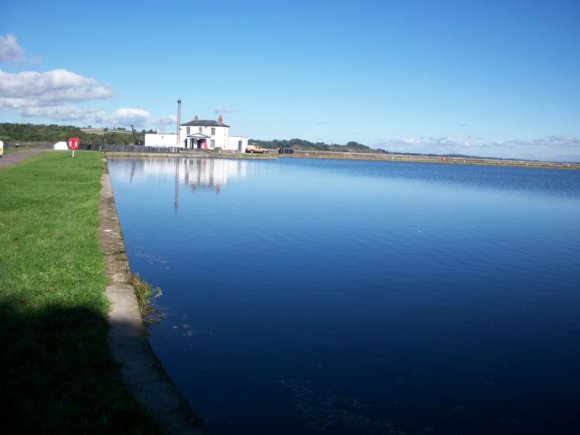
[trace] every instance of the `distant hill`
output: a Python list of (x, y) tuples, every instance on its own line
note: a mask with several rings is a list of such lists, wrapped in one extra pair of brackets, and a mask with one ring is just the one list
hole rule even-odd
[[(107, 128), (94, 128), (90, 127), (82, 128), (71, 126), (51, 124), (40, 124), (0, 123), (0, 139), (9, 144), (30, 142), (51, 144), (60, 141), (64, 141), (71, 137), (78, 137), (81, 144), (134, 144), (132, 131), (122, 128), (111, 129)], [(361, 153), (388, 153), (381, 149), (373, 149), (357, 142), (351, 141), (344, 145), (334, 144), (327, 144), (323, 142), (314, 142), (296, 138), (288, 140), (262, 140), (252, 139), (250, 142), (268, 149), (289, 148), (308, 151), (327, 151)], [(143, 130), (137, 134), (137, 140), (143, 140), (143, 135), (147, 131)], [(155, 132), (150, 129), (150, 133)]]
[(90, 128), (81, 128), (80, 130), (85, 133), (90, 134), (98, 135), (102, 136), (109, 133), (132, 134), (132, 132), (133, 131), (122, 128), (111, 129), (105, 128), (92, 128), (88, 127)]
[[(0, 123), (0, 139), (8, 144), (17, 143), (46, 143), (51, 144), (60, 141), (64, 141), (71, 137), (78, 137), (81, 144), (122, 144), (126, 145), (134, 143), (133, 135), (131, 130), (101, 128), (81, 128), (73, 126), (59, 125), (7, 123)], [(137, 139), (142, 140), (144, 131), (137, 133)]]
[(264, 148), (274, 149), (283, 148), (292, 148), (296, 150), (311, 151), (326, 151), (341, 152), (364, 153), (387, 153), (387, 151), (380, 149), (373, 149), (367, 146), (354, 141), (350, 141), (346, 145), (332, 144), (327, 144), (323, 142), (312, 142), (305, 140), (295, 138), (288, 140), (264, 140), (250, 139), (249, 142), (260, 146)]
[[(49, 124), (0, 123), (0, 139), (8, 144), (24, 143), (52, 144), (59, 141), (65, 141), (70, 137), (78, 137), (81, 144), (111, 144), (128, 145), (134, 143), (132, 131), (124, 128), (95, 128), (89, 127), (81, 128), (73, 126)], [(374, 149), (355, 141), (351, 141), (344, 145), (336, 144), (327, 144), (323, 142), (313, 142), (297, 138), (286, 140), (268, 140), (250, 139), (250, 143), (269, 149), (288, 148), (304, 151), (323, 151), (353, 153), (372, 153), (385, 154), (389, 152), (382, 149)], [(137, 134), (137, 140), (143, 140), (143, 135), (147, 131), (143, 130)], [(419, 154), (407, 153), (412, 156)], [(154, 133), (153, 129), (147, 132)]]

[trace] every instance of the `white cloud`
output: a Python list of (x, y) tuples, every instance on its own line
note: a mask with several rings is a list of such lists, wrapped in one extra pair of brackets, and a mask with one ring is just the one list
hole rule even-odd
[(0, 35), (0, 61), (4, 62), (17, 63), (21, 63), (25, 61), (25, 55), (24, 51), (20, 46), (17, 41), (16, 37), (12, 34), (9, 33), (3, 36)]
[(470, 147), (472, 144), (466, 141), (459, 141), (446, 137), (431, 136), (431, 137), (408, 138), (391, 140), (384, 140), (375, 146), (397, 152), (424, 153), (441, 154), (456, 153), (460, 152), (463, 148)]
[[(51, 121), (99, 124), (104, 125), (131, 125), (144, 126), (151, 124), (158, 126), (174, 124), (177, 120), (173, 114), (155, 118), (146, 110), (138, 108), (121, 108), (108, 112), (98, 109), (82, 107), (82, 103), (107, 99), (114, 95), (111, 87), (96, 80), (61, 68), (44, 72), (28, 71), (13, 73), (0, 70), (0, 112), (18, 111), (21, 116), (27, 118), (38, 118)], [(19, 45), (14, 34), (0, 35), (0, 61), (19, 63), (28, 61), (23, 49)], [(216, 110), (231, 112), (236, 110), (219, 106)]]
[(129, 124), (144, 125), (151, 117), (149, 112), (145, 110), (136, 108), (122, 108), (116, 110), (110, 115), (108, 117), (109, 123), (117, 125), (131, 125)]
[(46, 72), (32, 72), (8, 73), (0, 70), (0, 108), (35, 108), (49, 106), (59, 106), (74, 103), (99, 99), (105, 99), (111, 97), (113, 93), (109, 86), (100, 84), (96, 80), (62, 69), (57, 69)]
[(173, 115), (169, 115), (161, 117), (153, 117), (148, 111), (137, 108), (121, 108), (109, 113), (102, 110), (81, 107), (73, 105), (63, 105), (59, 106), (50, 106), (23, 108), (20, 112), (21, 116), (31, 118), (43, 118), (59, 122), (74, 122), (103, 125), (116, 126), (126, 126), (133, 125), (142, 127), (150, 124), (158, 126), (169, 125), (175, 124), (177, 118)]
[(217, 114), (236, 113), (237, 111), (237, 109), (226, 106), (218, 106), (214, 109), (214, 113)]
[(174, 115), (168, 115), (160, 117), (151, 119), (151, 123), (158, 126), (168, 125), (173, 124), (175, 125), (177, 121), (177, 117)]
[(561, 135), (559, 136), (549, 136), (542, 138), (530, 140), (513, 139), (509, 140), (487, 140), (483, 138), (468, 138), (468, 140), (457, 140), (445, 137), (426, 137), (382, 140), (373, 146), (394, 152), (430, 154), (466, 154), (475, 156), (509, 158), (520, 158), (556, 161), (580, 161), (580, 138), (570, 135)]
[(105, 112), (93, 109), (86, 109), (75, 106), (65, 105), (67, 106), (56, 106), (36, 107), (24, 108), (20, 113), (23, 117), (46, 118), (56, 121), (66, 122), (91, 120), (93, 122), (102, 122), (107, 116)]
[(550, 147), (558, 146), (561, 147), (580, 147), (580, 138), (570, 135), (562, 135), (558, 136), (550, 136), (540, 139), (536, 139), (534, 142), (538, 145)]

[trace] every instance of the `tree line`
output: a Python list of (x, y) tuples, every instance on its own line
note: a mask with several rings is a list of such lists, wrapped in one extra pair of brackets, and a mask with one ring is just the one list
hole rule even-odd
[[(63, 125), (49, 124), (51, 125), (41, 124), (5, 123), (0, 123), (0, 140), (7, 144), (25, 143), (30, 142), (52, 144), (59, 141), (65, 141), (71, 137), (77, 137), (82, 144), (119, 144), (126, 145), (133, 144), (135, 141), (131, 132), (120, 132), (103, 129), (101, 133), (89, 133), (84, 131), (79, 127)], [(144, 131), (136, 135), (138, 140), (143, 140)]]
[(264, 140), (250, 139), (250, 142), (264, 148), (274, 149), (283, 148), (292, 148), (296, 150), (313, 151), (325, 151), (363, 153), (387, 153), (387, 151), (382, 149), (373, 149), (368, 146), (355, 141), (351, 141), (344, 145), (336, 144), (327, 144), (323, 142), (313, 142), (296, 138), (288, 140)]
[[(134, 144), (136, 139), (142, 141), (146, 131), (143, 130), (134, 138), (130, 131), (122, 131), (125, 129), (117, 129), (113, 131), (107, 128), (102, 129), (100, 133), (87, 132), (78, 127), (73, 126), (49, 124), (0, 123), (0, 140), (7, 144), (25, 143), (30, 142), (52, 144), (59, 141), (65, 141), (72, 136), (78, 138), (81, 144), (112, 144), (127, 145)], [(352, 140), (344, 145), (336, 144), (327, 144), (323, 142), (313, 142), (295, 138), (288, 140), (265, 140), (251, 139), (250, 142), (264, 148), (274, 149), (283, 148), (292, 148), (296, 150), (313, 151), (323, 151), (369, 153), (388, 153), (382, 149), (375, 149)], [(153, 129), (146, 132), (154, 133)]]

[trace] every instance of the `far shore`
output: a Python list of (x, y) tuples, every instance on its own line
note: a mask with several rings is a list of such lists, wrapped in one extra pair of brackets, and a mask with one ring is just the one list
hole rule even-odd
[(580, 170), (580, 163), (552, 162), (523, 160), (495, 159), (472, 157), (454, 157), (381, 153), (349, 153), (341, 152), (294, 150), (294, 154), (278, 154), (277, 150), (272, 150), (265, 154), (249, 154), (223, 151), (219, 153), (215, 152), (206, 152), (186, 151), (178, 154), (166, 153), (137, 153), (115, 152), (106, 152), (107, 156), (116, 157), (147, 158), (161, 158), (174, 157), (179, 158), (190, 157), (213, 158), (254, 159), (258, 160), (284, 158), (301, 158), (347, 160), (424, 163), (443, 164), (493, 166), (562, 169)]
[[(511, 167), (559, 169), (580, 170), (580, 163), (506, 159), (471, 157), (455, 157), (432, 155), (418, 155), (387, 153), (353, 153), (347, 152), (325, 151), (293, 150), (293, 154), (279, 154), (277, 149), (270, 149), (268, 153), (260, 154), (250, 154), (228, 151), (200, 151), (184, 150), (179, 153), (149, 152), (130, 152), (102, 151), (109, 157), (125, 157), (138, 159), (143, 158), (189, 158), (193, 157), (206, 158), (220, 158), (258, 160), (269, 160), (281, 158), (298, 158), (373, 161), (420, 163), (441, 164), (468, 165)], [(51, 149), (48, 144), (22, 145), (18, 151), (11, 146), (8, 153), (17, 153), (24, 150), (37, 149)]]

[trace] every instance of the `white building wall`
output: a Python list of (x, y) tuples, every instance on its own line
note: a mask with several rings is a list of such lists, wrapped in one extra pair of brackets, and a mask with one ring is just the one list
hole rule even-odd
[[(212, 139), (215, 140), (215, 147), (220, 147), (224, 150), (227, 146), (229, 134), (229, 127), (215, 127), (215, 135), (212, 136)], [(211, 128), (209, 128), (210, 130), (211, 132)]]
[[(240, 136), (229, 136), (229, 128), (227, 127), (190, 127), (189, 134), (199, 133), (201, 128), (201, 133), (210, 137), (208, 140), (208, 148), (213, 149), (219, 147), (225, 150), (245, 152), (248, 144), (248, 138)], [(155, 134), (147, 133), (145, 136), (144, 145), (154, 147), (176, 147), (177, 134)], [(182, 126), (181, 129), (179, 148), (185, 148), (185, 142), (187, 138), (187, 127)], [(211, 135), (212, 128), (215, 128), (215, 134)], [(212, 146), (212, 140), (214, 141)]]
[[(220, 147), (227, 150), (229, 134), (229, 127), (217, 126), (180, 126), (180, 133), (181, 147), (185, 147), (185, 141), (188, 135), (199, 133), (209, 136), (208, 143), (208, 148), (211, 149), (218, 147)], [(212, 129), (214, 129), (214, 134), (212, 134)], [(212, 146), (212, 140), (214, 141)]]
[(228, 144), (228, 148), (226, 149), (237, 151), (239, 151), (243, 153), (245, 152), (248, 145), (248, 139), (247, 137), (235, 136), (230, 136), (229, 139)]
[(144, 139), (144, 145), (154, 147), (176, 147), (177, 134), (156, 134), (146, 133)]
[(173, 147), (177, 146), (181, 148), (186, 148), (186, 142), (189, 148), (190, 139), (186, 136), (200, 133), (209, 137), (207, 140), (208, 149), (220, 148), (223, 150), (245, 152), (248, 144), (248, 138), (240, 136), (229, 136), (229, 127), (216, 125), (217, 126), (185, 126), (180, 126), (179, 144), (177, 144), (177, 134), (145, 134), (145, 138), (144, 145), (155, 147)]

